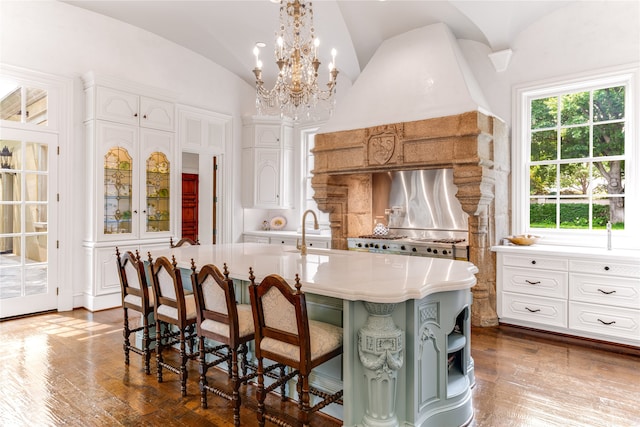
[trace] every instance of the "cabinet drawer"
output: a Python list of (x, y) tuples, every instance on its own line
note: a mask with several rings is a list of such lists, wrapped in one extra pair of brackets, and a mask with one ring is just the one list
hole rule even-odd
[(329, 248), (329, 243), (328, 241), (320, 240), (307, 239), (307, 244), (309, 247), (320, 248)]
[(568, 270), (568, 259), (539, 256), (529, 256), (505, 254), (503, 258), (503, 265), (508, 266), (524, 267), (529, 268), (555, 270), (564, 271)]
[(571, 302), (569, 305), (569, 327), (572, 329), (596, 333), (603, 335), (621, 337), (640, 341), (640, 310), (634, 310), (622, 308), (610, 307), (578, 302)]
[(635, 279), (619, 277), (611, 277), (588, 274), (570, 273), (570, 299), (574, 301), (590, 302), (600, 304), (640, 309), (640, 279)]
[(515, 292), (566, 299), (568, 294), (568, 287), (567, 283), (568, 273), (559, 271), (512, 267), (503, 267), (503, 279), (502, 283), (503, 291)]
[(584, 273), (593, 273), (605, 275), (633, 277), (640, 278), (640, 264), (599, 261), (588, 261), (570, 260), (570, 270), (572, 271)]
[(298, 239), (294, 238), (278, 237), (273, 237), (269, 240), (271, 244), (281, 245), (285, 245), (296, 246), (298, 242)]
[(506, 292), (502, 294), (502, 300), (500, 312), (500, 317), (516, 319), (543, 324), (567, 328), (567, 301), (563, 300), (541, 297), (518, 294), (514, 294)]

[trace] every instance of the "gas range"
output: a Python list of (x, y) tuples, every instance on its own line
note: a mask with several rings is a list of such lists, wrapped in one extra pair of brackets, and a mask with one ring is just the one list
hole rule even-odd
[(413, 237), (405, 235), (387, 235), (383, 236), (375, 235), (366, 235), (351, 238), (347, 238), (348, 250), (354, 250), (381, 253), (406, 255), (464, 260), (469, 260), (468, 247), (468, 242), (465, 236), (460, 235), (443, 237), (441, 236)]

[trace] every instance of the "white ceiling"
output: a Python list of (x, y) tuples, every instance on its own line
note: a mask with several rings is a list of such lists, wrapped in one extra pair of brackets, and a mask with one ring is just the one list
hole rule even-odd
[[(561, 1), (551, 0), (486, 1), (482, 0), (465, 1), (453, 0), (444, 1), (360, 0), (315, 0), (313, 5), (316, 34), (321, 40), (319, 55), (322, 64), (321, 73), (327, 74), (325, 64), (330, 63), (330, 49), (336, 47), (338, 54), (336, 62), (342, 78), (347, 78), (353, 83), (383, 40), (414, 29), (439, 22), (446, 23), (458, 39), (470, 39), (489, 46), (493, 52), (509, 48), (518, 34), (534, 22), (557, 9), (580, 0)], [(147, 0), (107, 1), (91, 0), (74, 0), (67, 3), (111, 17), (149, 31), (198, 53), (226, 68), (252, 85), (254, 81), (252, 70), (256, 62), (252, 50), (256, 42), (263, 41), (268, 45), (262, 50), (261, 58), (264, 64), (263, 77), (267, 85), (275, 79), (276, 65), (271, 61), (279, 15), (279, 5), (266, 0), (159, 1)]]

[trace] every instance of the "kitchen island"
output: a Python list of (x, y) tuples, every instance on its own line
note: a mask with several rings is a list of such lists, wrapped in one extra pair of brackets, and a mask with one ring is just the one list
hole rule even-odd
[(467, 424), (473, 416), (471, 387), (474, 383), (473, 364), (470, 354), (470, 307), (472, 299), (470, 289), (476, 282), (477, 267), (464, 261), (324, 249), (312, 249), (303, 257), (295, 247), (250, 243), (237, 243), (183, 247), (151, 252), (153, 257), (174, 255), (180, 268), (190, 268), (192, 258), (198, 266), (210, 263), (228, 266), (231, 277), (239, 283), (241, 299), (248, 298), (241, 283), (248, 280), (251, 266), (258, 281), (269, 274), (277, 273), (293, 285), (295, 274), (299, 274), (303, 290), (307, 295), (310, 316), (342, 326), (344, 331), (344, 352), (341, 360), (335, 359), (319, 368), (312, 379), (316, 386), (330, 391), (342, 387), (344, 391), (343, 408), (328, 410), (330, 414), (342, 419), (345, 426), (459, 426)]

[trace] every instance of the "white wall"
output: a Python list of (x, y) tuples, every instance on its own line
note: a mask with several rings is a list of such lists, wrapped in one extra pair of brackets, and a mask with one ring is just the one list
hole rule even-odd
[(481, 87), (493, 113), (503, 119), (511, 128), (512, 100), (512, 89), (514, 85), (544, 80), (568, 77), (614, 66), (628, 64), (640, 61), (640, 1), (583, 1), (561, 8), (522, 30), (512, 45), (513, 55), (507, 71), (497, 73), (487, 55), (492, 51), (485, 45), (467, 40), (459, 40), (459, 44)]
[[(61, 169), (73, 176), (66, 181), (72, 183), (72, 188), (61, 188), (61, 217), (69, 223), (70, 236), (60, 236), (61, 247), (74, 247), (69, 255), (78, 261), (83, 259), (81, 248), (83, 234), (85, 205), (83, 184), (87, 181), (83, 167), (85, 157), (82, 122), (83, 100), (82, 86), (79, 76), (89, 71), (168, 91), (176, 96), (175, 102), (233, 116), (233, 131), (232, 152), (225, 156), (232, 164), (222, 165), (222, 174), (226, 168), (234, 174), (228, 178), (232, 184), (231, 198), (234, 212), (242, 212), (240, 196), (241, 165), (239, 148), (241, 144), (241, 116), (254, 114), (254, 89), (241, 79), (202, 56), (138, 28), (104, 16), (57, 1), (11, 1), (1, 0), (0, 5), (0, 63), (75, 79), (73, 132), (68, 141), (62, 141)], [(233, 222), (232, 233), (224, 241), (237, 241), (242, 233), (243, 221), (236, 216), (220, 219)], [(74, 274), (73, 287), (78, 293), (83, 289), (82, 274)]]

